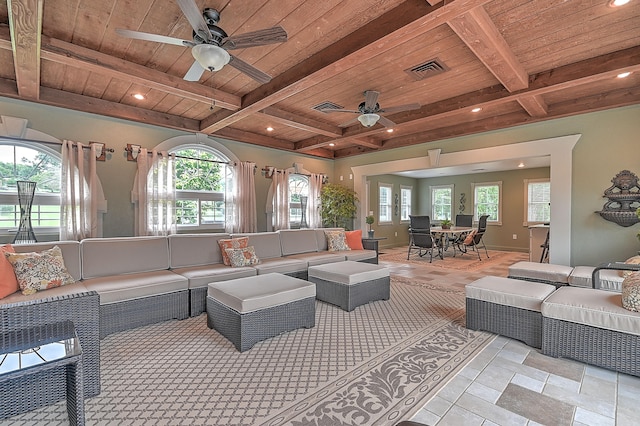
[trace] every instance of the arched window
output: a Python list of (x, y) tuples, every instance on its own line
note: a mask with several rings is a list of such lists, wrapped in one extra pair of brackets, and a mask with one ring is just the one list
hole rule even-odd
[(45, 148), (32, 145), (28, 146), (11, 140), (4, 140), (0, 136), (0, 235), (14, 234), (19, 224), (20, 212), (16, 182), (21, 180), (36, 182), (35, 194), (31, 214), (31, 220), (33, 228), (40, 233), (58, 233), (60, 225), (60, 199), (61, 161), (58, 153)]
[(183, 145), (173, 148), (170, 152), (176, 155), (176, 216), (178, 229), (186, 230), (191, 229), (225, 229), (225, 195), (226, 183), (230, 176), (231, 171), (227, 164), (230, 160), (220, 152), (210, 147), (199, 145)]
[(289, 177), (289, 223), (290, 228), (299, 228), (301, 223), (302, 213), (301, 196), (308, 197), (309, 191), (309, 177), (301, 174), (291, 174)]

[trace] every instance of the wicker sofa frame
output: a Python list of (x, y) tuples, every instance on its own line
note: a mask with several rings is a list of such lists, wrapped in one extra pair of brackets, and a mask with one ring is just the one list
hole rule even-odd
[(549, 356), (569, 358), (608, 369), (640, 377), (640, 361), (638, 357), (640, 350), (640, 336), (586, 325), (547, 317), (543, 317), (543, 332), (542, 353)]
[(474, 330), (482, 330), (487, 331), (522, 341), (531, 347), (542, 348), (542, 313), (517, 307), (503, 305), (466, 297), (466, 328)]
[[(0, 334), (13, 331), (67, 320), (73, 322), (83, 351), (82, 360), (82, 375), (84, 398), (94, 397), (100, 393), (100, 351), (99, 328), (99, 296), (95, 291), (90, 291), (0, 305)], [(13, 416), (66, 399), (67, 369), (62, 367), (17, 378), (4, 384), (0, 390), (2, 397), (2, 407), (0, 411), (2, 418)]]
[(316, 284), (316, 299), (338, 306), (345, 311), (352, 311), (357, 307), (373, 301), (390, 299), (390, 277), (385, 277), (354, 284), (347, 285), (326, 280), (316, 277), (311, 277), (310, 281)]
[(275, 306), (246, 313), (240, 313), (223, 304), (211, 297), (207, 297), (207, 323), (208, 327), (217, 331), (234, 344), (238, 351), (243, 352), (251, 348), (257, 343), (271, 337), (300, 328), (313, 328), (315, 324), (315, 296)]

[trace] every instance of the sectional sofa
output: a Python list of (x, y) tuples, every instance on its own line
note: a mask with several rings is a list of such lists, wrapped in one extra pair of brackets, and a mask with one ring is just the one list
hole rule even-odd
[[(0, 335), (17, 330), (47, 323), (68, 320), (74, 322), (83, 350), (83, 372), (85, 397), (96, 396), (100, 391), (100, 340), (113, 333), (171, 319), (181, 319), (202, 314), (205, 310), (208, 283), (275, 272), (306, 279), (308, 266), (351, 260), (372, 263), (378, 263), (376, 250), (328, 251), (325, 229), (305, 229), (245, 234), (212, 233), (204, 234), (178, 234), (169, 236), (94, 238), (79, 241), (63, 241), (18, 245), (14, 246), (15, 252), (33, 252), (60, 246), (67, 271), (77, 282), (26, 296), (19, 291), (0, 300)], [(10, 407), (11, 411), (4, 411), (0, 406), (0, 419), (64, 399), (62, 383), (66, 380), (61, 372), (52, 377), (35, 377), (30, 381), (16, 382), (12, 390), (3, 393), (3, 406)], [(235, 267), (224, 265), (218, 241), (241, 236), (248, 236), (248, 244), (254, 247), (259, 263), (251, 266)], [(42, 394), (35, 405), (24, 402), (35, 399), (28, 396)]]

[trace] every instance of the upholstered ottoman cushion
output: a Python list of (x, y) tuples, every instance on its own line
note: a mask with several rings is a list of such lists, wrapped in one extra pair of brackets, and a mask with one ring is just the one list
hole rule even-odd
[(315, 285), (307, 281), (281, 274), (273, 273), (213, 283), (208, 286), (207, 306), (208, 326), (216, 330), (228, 339), (242, 352), (251, 348), (255, 343), (288, 331), (303, 327), (310, 328), (315, 326)]
[(638, 356), (640, 349), (640, 314), (623, 308), (621, 294), (603, 290), (573, 287), (564, 287), (559, 289), (542, 303), (543, 327), (543, 339), (542, 352), (546, 355), (557, 357), (565, 357), (632, 375), (640, 376), (640, 362)]
[(555, 286), (547, 284), (493, 276), (486, 276), (467, 285), (465, 289), (466, 295), (466, 318), (467, 328), (477, 330), (483, 330), (520, 340), (531, 346), (540, 348), (542, 343), (542, 322), (541, 307), (543, 300), (556, 290)]
[[(618, 273), (621, 271), (613, 270), (607, 270), (603, 269), (598, 272), (599, 276), (599, 282), (595, 288), (619, 292), (621, 291), (621, 285), (624, 278)], [(593, 288), (592, 281), (592, 274), (595, 267), (589, 266), (575, 266), (568, 279), (568, 284), (571, 286), (589, 288)]]
[(508, 277), (523, 280), (545, 283), (552, 284), (557, 287), (561, 286), (568, 285), (568, 279), (573, 269), (572, 267), (568, 266), (552, 264), (522, 261), (514, 264), (509, 267)]
[(336, 305), (347, 311), (352, 311), (356, 307), (377, 300), (388, 300), (390, 296), (390, 281), (389, 270), (385, 267), (374, 264), (352, 261), (345, 261), (337, 263), (309, 267), (308, 271), (309, 281), (316, 283), (316, 297), (320, 300)]

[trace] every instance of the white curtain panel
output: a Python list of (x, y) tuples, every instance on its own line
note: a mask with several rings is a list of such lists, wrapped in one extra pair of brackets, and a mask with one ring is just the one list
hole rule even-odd
[(61, 215), (60, 240), (80, 240), (86, 238), (98, 236), (98, 225), (97, 212), (98, 208), (97, 189), (98, 180), (96, 170), (96, 145), (91, 145), (89, 150), (85, 150), (83, 144), (65, 140), (62, 144), (61, 188), (60, 192), (61, 200)]
[(285, 229), (289, 229), (289, 172), (286, 170), (275, 170), (273, 176), (272, 184), (274, 197), (273, 198), (273, 226), (275, 230)]
[(159, 153), (155, 150), (151, 151), (150, 157), (146, 148), (141, 148), (137, 158), (137, 174), (132, 192), (132, 202), (134, 203), (135, 221), (134, 231), (136, 236), (153, 235), (168, 235), (177, 232), (176, 218), (175, 173), (175, 156), (164, 151)]
[(320, 213), (320, 193), (322, 188), (324, 175), (320, 174), (311, 173), (309, 180), (309, 192), (307, 210), (308, 223), (310, 228), (322, 228), (322, 219)]
[(254, 176), (256, 164), (251, 162), (240, 162), (232, 165), (232, 181), (228, 183), (228, 189), (225, 209), (227, 214), (227, 218), (226, 231), (233, 233), (244, 233), (257, 232), (257, 218), (256, 205), (255, 182)]

